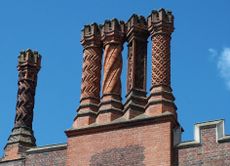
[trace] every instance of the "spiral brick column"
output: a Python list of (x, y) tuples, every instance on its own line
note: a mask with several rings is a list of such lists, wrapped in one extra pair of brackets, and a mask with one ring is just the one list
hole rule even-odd
[(5, 147), (5, 154), (3, 160), (10, 160), (19, 158), (23, 157), (26, 150), (31, 147), (36, 146), (35, 142), (36, 142), (33, 132), (32, 126), (35, 91), (37, 83), (37, 74), (40, 69), (41, 56), (37, 52), (33, 52), (29, 49), (26, 51), (21, 52), (18, 58), (18, 69), (19, 73), (18, 77), (18, 89), (16, 109), (16, 114), (14, 123), (14, 127), (11, 134)]
[(174, 29), (174, 18), (171, 12), (161, 9), (158, 11), (153, 11), (151, 15), (148, 18), (148, 29), (151, 35), (152, 41), (152, 85), (150, 94), (146, 111), (147, 115), (160, 115), (166, 112), (176, 114), (176, 107), (174, 103), (174, 97), (172, 93), (170, 75), (170, 46), (171, 34)]
[(81, 94), (80, 107), (79, 105), (77, 117), (75, 119), (74, 124), (74, 128), (85, 126), (95, 122), (98, 109), (98, 105), (100, 101), (100, 91), (101, 69), (102, 46), (100, 34), (100, 29), (96, 23), (90, 25), (86, 25), (82, 31), (82, 37), (81, 44), (82, 44), (84, 48), (83, 63), (82, 75)]
[(123, 44), (125, 40), (125, 26), (124, 22), (120, 22), (116, 19), (112, 19), (114, 20), (107, 20), (102, 27), (102, 31), (101, 33), (104, 49), (104, 70), (102, 90), (102, 99), (97, 120), (98, 123), (104, 123), (109, 122), (121, 116), (123, 107), (121, 101), (121, 79), (120, 79), (122, 68), (122, 55), (121, 55), (123, 48)]
[(134, 14), (128, 21), (126, 24), (127, 30), (128, 53), (128, 59), (127, 82), (127, 89), (126, 102), (124, 107), (125, 113), (125, 117), (128, 119), (132, 118), (144, 112), (144, 109), (146, 105), (147, 100), (146, 97), (146, 81), (147, 59), (147, 39), (149, 35), (149, 33), (147, 29), (147, 23), (144, 17), (142, 16), (138, 16)]

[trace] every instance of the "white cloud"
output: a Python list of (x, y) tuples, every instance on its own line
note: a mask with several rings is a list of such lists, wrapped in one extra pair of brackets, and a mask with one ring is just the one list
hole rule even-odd
[(211, 59), (214, 59), (218, 54), (217, 50), (213, 49), (214, 48), (209, 48), (208, 50), (210, 54)]
[[(217, 67), (220, 73), (220, 76), (224, 79), (229, 90), (230, 90), (230, 48), (224, 48), (221, 53), (219, 57), (218, 58)], [(214, 49), (211, 49), (211, 51), (210, 50), (209, 48), (209, 53), (210, 51), (211, 53), (214, 50), (214, 54), (216, 52), (217, 55), (217, 53)]]

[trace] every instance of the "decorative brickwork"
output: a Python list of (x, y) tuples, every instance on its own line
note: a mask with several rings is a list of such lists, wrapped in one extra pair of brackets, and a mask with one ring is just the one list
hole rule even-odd
[(32, 52), (30, 49), (25, 52), (21, 52), (19, 57), (18, 58), (18, 68), (19, 74), (18, 87), (18, 91), (16, 109), (16, 114), (14, 127), (25, 127), (32, 128), (33, 115), (34, 101), (35, 91), (37, 83), (37, 74), (40, 68), (40, 66), (41, 56), (37, 53), (39, 52)]
[(151, 15), (148, 18), (148, 28), (151, 34), (152, 42), (152, 87), (162, 85), (169, 87), (170, 87), (170, 47), (171, 33), (173, 32), (174, 28), (174, 19), (172, 13), (163, 9), (162, 9), (158, 11), (153, 11)]
[(128, 21), (126, 24), (127, 29), (127, 33), (128, 51), (128, 61), (127, 82), (127, 94), (133, 89), (137, 89), (139, 90), (146, 91), (146, 76), (147, 50), (147, 39), (149, 35), (147, 28), (147, 24), (144, 17), (143, 16), (139, 16), (134, 14)]
[[(178, 135), (176, 132), (179, 125), (175, 116), (175, 110), (174, 100), (170, 86), (170, 73), (163, 76), (164, 72), (170, 72), (170, 37), (172, 31), (166, 35), (165, 25), (173, 28), (173, 24), (168, 22), (168, 18), (173, 22), (172, 14), (162, 9), (156, 13), (153, 13), (149, 18), (147, 23), (144, 17), (135, 15), (130, 18), (126, 24), (115, 19), (106, 22), (101, 27), (101, 38), (104, 49), (104, 72), (102, 84), (102, 96), (98, 113), (97, 112), (96, 122), (83, 127), (72, 128), (66, 131), (68, 139), (67, 158), (67, 166), (104, 165), (109, 165), (113, 166), (122, 165), (154, 165), (171, 166), (177, 160), (173, 152), (175, 151), (174, 146), (175, 142), (178, 142)], [(159, 84), (154, 87), (148, 101), (146, 97), (146, 82), (147, 44), (147, 40), (150, 33), (151, 33), (156, 51), (153, 50), (153, 62), (157, 64), (153, 68), (162, 67), (154, 74), (159, 78), (168, 83), (162, 84), (157, 80)], [(128, 43), (128, 59), (127, 82), (127, 94), (124, 109), (121, 101), (121, 81), (120, 79), (122, 67), (122, 58), (121, 54), (125, 39)], [(157, 35), (163, 36), (161, 40)], [(168, 37), (166, 41), (165, 35)]]
[(127, 30), (128, 52), (128, 59), (127, 82), (127, 98), (125, 106), (125, 117), (128, 118), (132, 118), (144, 112), (144, 108), (146, 104), (147, 100), (146, 99), (146, 89), (147, 55), (147, 39), (149, 35), (147, 28), (147, 24), (144, 17), (142, 16), (138, 16), (134, 14), (129, 20), (126, 24)]
[(100, 29), (96, 23), (90, 25), (86, 25), (82, 31), (82, 38), (81, 42), (84, 48), (83, 65), (82, 74), (81, 95), (81, 100), (80, 105), (78, 109), (78, 117), (76, 117), (75, 121), (73, 126), (76, 128), (76, 127), (80, 127), (91, 124), (91, 123), (95, 122), (96, 114), (98, 110), (98, 105), (100, 101), (100, 91), (101, 69), (102, 46), (100, 34)]
[[(91, 157), (90, 166), (108, 165), (121, 166), (144, 166), (144, 147), (143, 147), (136, 145), (133, 145), (122, 148), (115, 148), (101, 152), (96, 154)], [(131, 159), (133, 160), (130, 160)]]
[(161, 85), (168, 86), (169, 88), (170, 84), (170, 47), (169, 49), (170, 43), (170, 36), (168, 35), (162, 35), (158, 34), (154, 36), (153, 37), (152, 41), (153, 39), (152, 55), (153, 55), (152, 60), (152, 86), (157, 86)]
[(18, 58), (18, 68), (19, 74), (18, 85), (18, 89), (16, 109), (16, 114), (14, 123), (14, 127), (6, 145), (5, 150), (5, 154), (3, 160), (8, 160), (20, 158), (24, 155), (25, 150), (31, 147), (35, 146), (35, 139), (33, 133), (32, 127), (33, 115), (34, 101), (35, 91), (37, 83), (37, 74), (40, 69), (41, 57), (37, 52), (33, 52), (29, 49), (26, 51), (21, 52)]
[(84, 47), (83, 67), (82, 71), (81, 100), (85, 99), (86, 98), (93, 98), (97, 100), (97, 103), (99, 103), (100, 93), (100, 87), (101, 67), (102, 47), (102, 45), (100, 39), (100, 30), (98, 26), (94, 23), (95, 24), (85, 26), (83, 32), (82, 40), (82, 44)]
[(121, 53), (123, 48), (123, 44), (125, 40), (125, 23), (122, 21), (119, 22), (116, 18), (112, 20), (107, 20), (102, 27), (102, 35), (101, 33), (104, 49), (104, 75), (102, 89), (102, 95), (103, 95), (100, 108), (99, 110), (99, 114), (97, 118), (97, 122), (100, 123), (104, 123), (109, 122), (121, 116), (122, 105), (121, 100), (121, 82), (120, 78), (122, 69), (122, 57)]
[[(105, 21), (104, 25), (99, 26), (95, 23), (85, 26), (83, 30), (81, 43), (84, 48), (82, 77), (81, 94), (81, 98), (77, 116), (75, 117), (73, 126), (65, 132), (68, 138), (66, 144), (56, 144), (39, 147), (35, 146), (35, 140), (32, 127), (35, 90), (37, 83), (37, 75), (40, 68), (41, 56), (36, 52), (29, 50), (20, 53), (18, 68), (19, 73), (18, 92), (14, 127), (6, 145), (4, 158), (0, 158), (0, 166), (104, 166), (226, 166), (230, 166), (230, 136), (224, 134), (224, 120), (219, 120), (195, 124), (195, 141), (181, 142), (181, 133), (183, 130), (177, 120), (176, 108), (172, 92), (170, 78), (170, 46), (171, 34), (174, 29), (174, 19), (171, 12), (161, 9), (158, 11), (153, 11), (146, 21), (143, 16), (134, 15), (125, 23), (116, 19), (109, 21)], [(128, 59), (127, 82), (127, 90), (126, 101), (123, 108), (121, 100), (121, 85), (122, 59), (121, 55), (124, 41), (128, 41)], [(152, 84), (150, 96), (146, 98), (146, 84), (147, 40), (151, 33), (152, 45)], [(104, 75), (102, 83), (102, 97), (100, 101), (101, 66), (103, 47), (104, 49)]]
[(123, 49), (123, 43), (125, 39), (125, 26), (124, 22), (120, 22), (116, 19), (112, 19), (114, 20), (107, 20), (102, 27), (102, 37), (104, 48), (104, 74), (103, 85), (103, 89), (102, 91), (103, 95), (108, 95), (113, 94), (119, 96), (121, 95), (121, 82), (120, 78), (122, 69), (122, 58), (121, 53)]
[(174, 29), (174, 18), (171, 12), (161, 9), (158, 11), (153, 11), (151, 15), (148, 18), (148, 29), (151, 35), (152, 41), (152, 84), (151, 91), (146, 111), (146, 114), (153, 116), (159, 115), (165, 112), (172, 112), (176, 117), (176, 107), (174, 103), (174, 98), (172, 92), (170, 80), (170, 46), (171, 34)]

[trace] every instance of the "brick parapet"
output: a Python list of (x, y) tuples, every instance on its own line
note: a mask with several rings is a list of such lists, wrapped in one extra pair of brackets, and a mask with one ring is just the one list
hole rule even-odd
[(65, 166), (66, 164), (66, 159), (67, 155), (66, 154), (67, 144), (56, 144), (52, 145), (49, 145), (40, 147), (32, 148), (28, 150), (27, 149), (27, 154), (25, 162), (25, 165), (28, 166), (32, 165), (35, 166), (40, 166), (45, 164), (45, 165), (49, 166), (53, 165), (58, 166)]
[(178, 159), (178, 165), (180, 166), (195, 165), (215, 166), (217, 165), (226, 166), (230, 165), (230, 136), (224, 134), (224, 121), (222, 120), (217, 120), (215, 121), (211, 121), (202, 123), (198, 123), (195, 125), (194, 132), (194, 141), (181, 142), (177, 147)]
[(20, 159), (16, 159), (1, 161), (0, 159), (0, 166), (25, 166), (25, 158), (21, 158)]
[(65, 166), (66, 164), (66, 154), (67, 144), (52, 144), (54, 145), (49, 145), (31, 148), (25, 151), (25, 156), (19, 159), (14, 159), (5, 161), (1, 161), (0, 159), (0, 166), (39, 166), (43, 165), (50, 166), (56, 165), (54, 166)]

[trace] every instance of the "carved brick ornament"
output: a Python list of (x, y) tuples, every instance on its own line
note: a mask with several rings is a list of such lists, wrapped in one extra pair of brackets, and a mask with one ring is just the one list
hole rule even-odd
[(81, 97), (81, 99), (90, 97), (99, 99), (100, 89), (100, 76), (101, 66), (96, 64), (101, 64), (101, 54), (102, 52), (100, 48), (99, 48), (93, 47), (95, 48), (89, 48), (85, 49), (84, 54), (83, 63), (83, 67), (82, 72), (83, 70), (82, 78)]
[(81, 42), (84, 48), (83, 63), (82, 76), (81, 95), (81, 99), (92, 98), (99, 100), (100, 90), (101, 67), (102, 47), (100, 39), (100, 30), (96, 23), (91, 25), (86, 25), (83, 30), (82, 40)]
[(144, 17), (143, 16), (139, 16), (134, 14), (128, 21), (126, 24), (127, 30), (128, 53), (128, 62), (127, 83), (127, 94), (133, 89), (137, 89), (143, 91), (147, 90), (146, 89), (146, 73), (147, 53), (147, 39), (149, 35), (147, 28), (147, 24)]
[(162, 85), (169, 86), (170, 86), (170, 46), (170, 36), (166, 35), (162, 35), (158, 34), (159, 35), (155, 35), (152, 40), (153, 40), (152, 55), (152, 86)]
[(37, 83), (37, 74), (40, 68), (40, 66), (41, 56), (37, 53), (39, 52), (33, 52), (30, 50), (25, 51), (27, 52), (21, 52), (19, 59), (18, 69), (19, 73), (18, 88), (17, 101), (16, 108), (15, 127), (27, 127), (32, 129), (33, 112), (35, 91)]
[(124, 31), (125, 26), (124, 22), (117, 22), (119, 21), (115, 19), (110, 21), (106, 21), (102, 28), (102, 39), (104, 47), (104, 72), (103, 87), (102, 91), (103, 95), (108, 94), (115, 94), (120, 96), (121, 94), (121, 82), (120, 78), (122, 69), (122, 60), (121, 51), (122, 53), (125, 32)]
[(104, 71), (103, 90), (103, 94), (115, 94), (120, 95), (121, 93), (121, 82), (120, 78), (122, 70), (122, 58), (121, 56), (122, 46), (110, 44), (105, 46), (104, 57)]
[(170, 47), (171, 33), (173, 32), (174, 28), (173, 22), (174, 19), (172, 13), (163, 9), (158, 10), (160, 11), (153, 11), (151, 15), (148, 18), (148, 28), (151, 34), (152, 40), (152, 86), (157, 86), (161, 85), (170, 86)]

